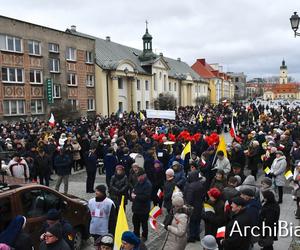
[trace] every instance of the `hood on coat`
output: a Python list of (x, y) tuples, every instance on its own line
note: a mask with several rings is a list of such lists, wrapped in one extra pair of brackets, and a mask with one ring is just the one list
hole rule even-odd
[(250, 176), (247, 176), (243, 183), (243, 185), (251, 185), (255, 186), (255, 177), (252, 175), (248, 175)]

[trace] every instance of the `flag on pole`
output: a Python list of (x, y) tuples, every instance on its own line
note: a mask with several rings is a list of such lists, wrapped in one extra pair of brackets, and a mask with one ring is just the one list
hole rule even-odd
[(225, 238), (225, 228), (226, 230), (225, 226), (218, 228), (216, 236), (216, 238)]
[(264, 171), (267, 175), (270, 174), (271, 171), (269, 167), (266, 167), (264, 170)]
[(231, 206), (228, 200), (226, 200), (226, 202), (224, 204), (224, 212), (230, 212), (231, 208)]
[(232, 138), (235, 138), (236, 136), (236, 132), (234, 124), (233, 115), (232, 116), (231, 123), (230, 134)]
[(224, 135), (220, 135), (220, 137), (219, 144), (217, 148), (217, 152), (219, 151), (223, 151), (225, 157), (227, 158), (227, 153), (225, 141)]
[(55, 121), (53, 113), (51, 113), (49, 121), (49, 126), (54, 127), (55, 125)]
[(191, 153), (191, 143), (190, 140), (183, 150), (181, 154), (181, 159), (183, 159), (184, 161), (186, 154)]
[(141, 111), (139, 112), (140, 120), (145, 121), (146, 118), (142, 112)]
[(123, 232), (128, 231), (129, 229), (127, 220), (126, 215), (124, 209), (124, 196), (122, 196), (121, 203), (119, 208), (117, 220), (115, 232), (114, 241), (114, 249), (120, 249), (122, 242), (121, 240)]
[(162, 214), (162, 209), (160, 207), (156, 206), (154, 206), (149, 213), (150, 217), (154, 218), (155, 219)]
[(159, 189), (157, 193), (158, 198), (161, 199), (162, 199), (162, 198), (164, 195), (161, 189)]
[(210, 212), (215, 213), (215, 211), (213, 207), (209, 204), (207, 203), (205, 203), (203, 204), (204, 208), (205, 213), (206, 212)]
[(285, 174), (285, 178), (288, 180), (293, 177), (293, 174), (291, 170), (288, 170)]
[(204, 119), (203, 118), (202, 114), (200, 114), (199, 117), (199, 122), (202, 123)]
[(155, 218), (150, 217), (149, 219), (149, 223), (151, 228), (156, 231), (158, 229), (157, 224), (157, 220), (153, 219)]

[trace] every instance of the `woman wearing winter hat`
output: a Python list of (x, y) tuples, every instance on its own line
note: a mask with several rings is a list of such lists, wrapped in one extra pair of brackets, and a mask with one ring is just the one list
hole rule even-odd
[(217, 229), (225, 224), (224, 211), (224, 203), (221, 196), (222, 195), (221, 191), (217, 188), (212, 188), (207, 192), (209, 199), (206, 203), (209, 206), (213, 208), (213, 209), (204, 209), (202, 213), (202, 219), (204, 220), (205, 224), (205, 235), (216, 235), (217, 231)]
[(112, 234), (106, 234), (102, 236), (97, 239), (94, 245), (95, 245), (95, 249), (98, 250), (113, 250), (114, 246), (114, 238)]
[(183, 198), (178, 195), (172, 198), (173, 212), (174, 215), (172, 221), (170, 221), (170, 224), (166, 223), (165, 226), (166, 231), (167, 229), (167, 235), (164, 244), (162, 248), (164, 250), (184, 250), (187, 244), (187, 233), (188, 217), (186, 209), (184, 206), (184, 202)]

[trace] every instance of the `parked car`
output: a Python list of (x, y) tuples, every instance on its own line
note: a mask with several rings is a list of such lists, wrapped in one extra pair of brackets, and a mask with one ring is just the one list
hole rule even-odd
[[(27, 222), (25, 230), (31, 235), (35, 247), (37, 250), (40, 243), (40, 234), (43, 222), (46, 220), (47, 211), (52, 208), (55, 208), (61, 211), (62, 217), (70, 222), (75, 230), (74, 241), (74, 249), (79, 250), (81, 246), (82, 241), (89, 238), (90, 213), (87, 205), (87, 201), (84, 200), (75, 196), (62, 194), (49, 187), (37, 184), (26, 184), (19, 180), (15, 180), (16, 178), (5, 176), (5, 184), (1, 183), (0, 179), (0, 232), (6, 228), (6, 227), (13, 218), (18, 215), (22, 215), (27, 218)], [(6, 184), (10, 182), (15, 184)]]

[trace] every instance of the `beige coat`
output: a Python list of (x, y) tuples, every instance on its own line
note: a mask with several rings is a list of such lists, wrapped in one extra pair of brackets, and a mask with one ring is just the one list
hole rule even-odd
[(80, 153), (81, 147), (79, 143), (72, 143), (73, 149), (73, 159), (74, 161), (82, 159), (81, 158)]
[(171, 225), (168, 226), (168, 231), (165, 246), (164, 244), (163, 250), (184, 250), (187, 244), (187, 228), (188, 218), (187, 214), (183, 213), (175, 213), (174, 217), (172, 221)]

